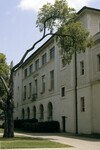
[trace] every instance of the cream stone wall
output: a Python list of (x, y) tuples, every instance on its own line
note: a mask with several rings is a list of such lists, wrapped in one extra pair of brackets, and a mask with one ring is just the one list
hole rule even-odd
[[(16, 72), (14, 79), (14, 99), (15, 103), (14, 118), (17, 119), (22, 119), (22, 108), (25, 112), (25, 118), (28, 118), (27, 110), (28, 106), (30, 110), (30, 118), (33, 118), (33, 107), (36, 106), (36, 118), (40, 121), (45, 121), (50, 120), (48, 117), (48, 104), (52, 102), (53, 111), (53, 115), (51, 120), (55, 120), (59, 121), (61, 130), (62, 131), (64, 127), (66, 132), (76, 133), (76, 115), (75, 92), (75, 60), (73, 55), (71, 63), (66, 65), (65, 67), (62, 66), (61, 57), (59, 51), (60, 50), (56, 42), (56, 38), (52, 38), (47, 42), (32, 55), (26, 61)], [(97, 70), (98, 67), (97, 56), (100, 52), (100, 38), (98, 33), (95, 37), (95, 45), (91, 49), (87, 49), (84, 53), (77, 54), (77, 63), (76, 61), (77, 69), (77, 115), (78, 133), (84, 133), (88, 134), (93, 133), (100, 133), (100, 124), (99, 126), (100, 118), (100, 113), (99, 109), (100, 103), (99, 98), (100, 100), (100, 71)], [(100, 11), (89, 9), (85, 8), (79, 15), (78, 20), (81, 21), (84, 27), (89, 30), (91, 35), (97, 34), (99, 27), (98, 29), (100, 18)], [(54, 70), (54, 90), (50, 91), (50, 71)], [(35, 101), (32, 100), (32, 96), (35, 92), (35, 82), (36, 78), (38, 81), (38, 96)], [(55, 45), (55, 58), (52, 60), (50, 60), (50, 49)], [(45, 83), (46, 88), (44, 93), (42, 93), (42, 82), (41, 77), (45, 75)], [(47, 52), (47, 63), (42, 66), (42, 56)], [(42, 103), (44, 110), (44, 117), (42, 120), (40, 117), (40, 106)], [(35, 62), (38, 58), (40, 61), (39, 65), (39, 69), (35, 72)], [(81, 68), (80, 63), (82, 60), (84, 63), (84, 75), (81, 74)], [(31, 97), (29, 97), (29, 83), (32, 83), (32, 90), (31, 88), (32, 93)], [(24, 86), (27, 86), (27, 91), (26, 100), (24, 100)], [(33, 71), (29, 76), (29, 66), (33, 63)], [(81, 99), (82, 97), (84, 100), (84, 111), (80, 110), (82, 106)], [(65, 90), (65, 96), (62, 97), (61, 91), (64, 86)], [(25, 79), (24, 72), (27, 67), (28, 71), (28, 75)]]

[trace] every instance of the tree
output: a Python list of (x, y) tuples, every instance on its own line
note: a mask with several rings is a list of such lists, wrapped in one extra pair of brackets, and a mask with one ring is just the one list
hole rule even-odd
[(36, 42), (32, 45), (32, 47), (27, 50), (26, 51), (21, 59), (18, 64), (11, 68), (9, 84), (7, 88), (7, 86), (2, 76), (0, 76), (0, 78), (6, 90), (7, 94), (7, 99), (5, 103), (1, 100), (0, 103), (1, 107), (4, 109), (5, 115), (5, 124), (4, 137), (14, 137), (13, 120), (13, 110), (14, 106), (13, 101), (13, 77), (14, 73), (18, 67), (20, 67), (24, 61), (28, 53), (34, 49), (36, 45), (40, 42), (46, 37), (50, 35), (55, 36), (57, 40), (57, 42), (61, 48), (61, 52), (62, 58), (63, 63), (70, 63), (72, 56), (75, 52), (84, 52), (86, 48), (87, 47), (92, 45), (92, 38), (89, 37), (89, 33), (82, 27), (81, 23), (77, 22), (76, 19), (77, 15), (74, 9), (69, 7), (66, 0), (55, 0), (54, 6), (49, 3), (45, 4), (39, 11), (36, 23), (40, 30), (43, 34), (41, 38)]
[[(62, 61), (65, 63), (70, 63), (72, 56), (75, 52), (79, 52), (77, 53), (83, 52), (85, 51), (87, 47), (91, 47), (93, 44), (93, 38), (89, 36), (89, 32), (85, 29), (83, 27), (81, 23), (79, 22), (77, 22), (77, 15), (74, 8), (72, 8), (68, 7), (68, 4), (66, 0), (55, 0), (54, 6), (49, 3), (45, 4), (40, 10), (38, 14), (37, 22), (37, 28), (38, 26), (41, 32), (45, 31), (44, 32), (44, 34), (45, 36), (49, 34), (54, 35), (57, 37), (58, 43), (61, 48)], [(56, 30), (58, 32), (53, 32)], [(49, 33), (47, 32), (46, 34), (46, 31), (49, 31)]]
[[(8, 85), (9, 77), (9, 67), (6, 62), (6, 56), (4, 54), (0, 53), (0, 76), (2, 76)], [(0, 97), (2, 97), (5, 101), (6, 97), (6, 93), (4, 87), (5, 86), (2, 86), (1, 80), (0, 82)]]

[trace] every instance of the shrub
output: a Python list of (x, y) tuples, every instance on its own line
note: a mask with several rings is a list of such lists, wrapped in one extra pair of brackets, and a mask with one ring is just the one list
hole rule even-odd
[(59, 132), (60, 130), (59, 122), (57, 121), (47, 121), (45, 122), (31, 123), (28, 122), (23, 124), (23, 130), (33, 132), (40, 132), (38, 133), (42, 132), (46, 132), (44, 133), (49, 132), (49, 133), (52, 132)]
[(34, 123), (38, 122), (38, 120), (34, 118), (30, 119), (24, 119), (20, 120), (22, 119), (16, 120), (14, 120), (14, 127), (17, 128), (21, 128), (22, 129), (23, 128), (23, 124), (28, 123)]

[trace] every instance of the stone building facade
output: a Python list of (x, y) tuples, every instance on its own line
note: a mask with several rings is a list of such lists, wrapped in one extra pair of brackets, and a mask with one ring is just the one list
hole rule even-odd
[(88, 49), (83, 53), (78, 54), (73, 56), (70, 64), (65, 66), (62, 64), (61, 57), (59, 52), (59, 48), (54, 37), (52, 37), (33, 53), (22, 65), (18, 70), (17, 68), (16, 74), (14, 78), (14, 98), (15, 104), (14, 115), (14, 119), (19, 119), (36, 118), (40, 121), (55, 120), (59, 121), (60, 125), (61, 131), (75, 133), (84, 133), (88, 134), (95, 133), (100, 133), (100, 124), (99, 126), (100, 120), (100, 10), (92, 8), (84, 7), (78, 12), (77, 20), (82, 22), (83, 27), (87, 29), (94, 38), (94, 46), (90, 49)]

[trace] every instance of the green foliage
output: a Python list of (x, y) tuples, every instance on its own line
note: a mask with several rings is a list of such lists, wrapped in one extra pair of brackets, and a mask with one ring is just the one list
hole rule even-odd
[[(4, 54), (0, 53), (0, 76), (2, 76), (6, 82), (7, 84), (9, 80), (9, 67), (6, 62), (6, 56)], [(3, 97), (5, 99), (6, 98), (6, 94), (5, 89), (0, 79), (0, 97)]]
[(59, 132), (60, 130), (60, 126), (58, 121), (49, 121), (41, 122), (37, 122), (35, 118), (34, 122), (30, 121), (31, 122), (22, 120), (17, 121), (16, 119), (14, 126), (15, 124), (15, 127), (20, 128), (22, 130), (30, 132), (39, 132), (39, 133), (43, 132), (47, 133), (45, 132), (49, 133), (47, 132)]
[[(77, 15), (74, 8), (72, 8), (68, 7), (68, 5), (67, 0), (55, 0), (55, 1), (54, 5), (53, 5), (49, 3), (45, 4), (40, 10), (38, 14), (37, 22), (37, 27), (39, 27), (40, 31), (47, 31), (46, 28), (51, 34), (52, 35), (56, 35), (57, 37), (58, 43), (61, 49), (62, 62), (65, 64), (71, 62), (72, 56), (75, 52), (79, 52), (77, 53), (83, 52), (85, 51), (87, 47), (91, 47), (93, 44), (93, 38), (91, 37), (89, 37), (89, 32), (83, 28), (83, 27), (80, 22), (76, 22)], [(57, 32), (53, 33), (55, 30), (55, 28)], [(47, 34), (45, 32), (43, 33)]]
[(56, 30), (57, 29), (64, 24), (65, 24), (71, 19), (75, 18), (76, 15), (75, 10), (75, 9), (68, 7), (67, 1), (65, 0), (55, 0), (55, 1), (54, 5), (53, 5), (49, 3), (48, 3), (44, 5), (43, 6), (40, 10), (38, 14), (38, 17), (36, 22), (37, 26), (38, 28), (39, 26), (40, 31), (43, 31), (43, 28), (41, 28), (41, 24), (44, 24), (45, 20), (46, 22), (45, 28), (47, 28), (50, 32), (54, 31), (54, 30), (56, 26)]
[(14, 127), (17, 128), (23, 128), (23, 124), (28, 123), (30, 124), (31, 122), (32, 124), (38, 122), (38, 120), (34, 118), (30, 119), (26, 119), (22, 120), (24, 119), (20, 120), (22, 119), (14, 120)]
[(71, 60), (73, 55), (76, 51), (78, 53), (82, 52), (86, 52), (85, 51), (87, 47), (91, 47), (93, 45), (93, 41), (92, 37), (89, 37), (89, 32), (83, 28), (80, 22), (72, 22), (68, 24), (61, 27), (58, 31), (59, 34), (62, 35), (68, 35), (66, 36), (62, 36), (58, 37), (59, 39), (59, 46), (61, 47), (61, 51), (60, 51), (62, 56), (62, 60), (64, 64), (66, 63), (70, 63)]

